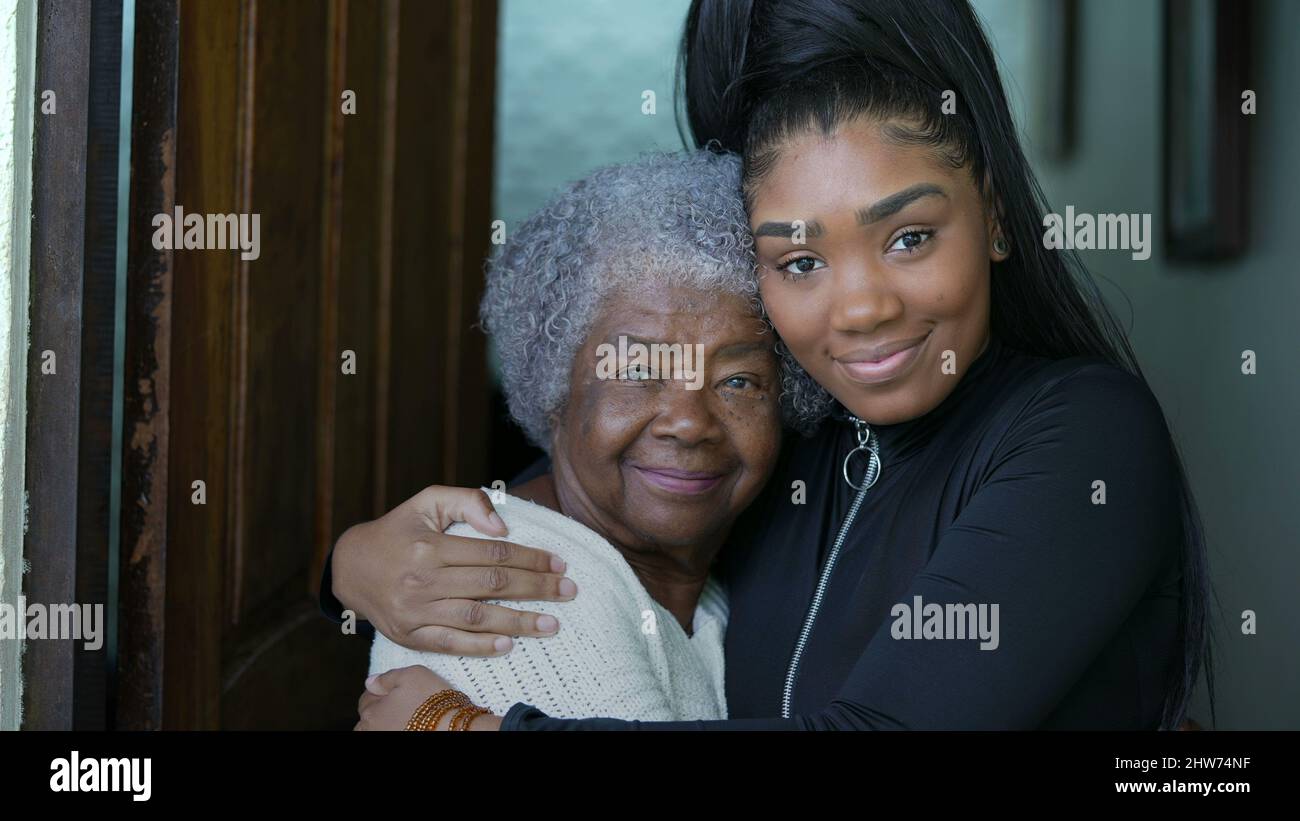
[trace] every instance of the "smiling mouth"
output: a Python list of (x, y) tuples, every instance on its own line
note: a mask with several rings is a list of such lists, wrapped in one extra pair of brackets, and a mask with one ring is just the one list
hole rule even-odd
[(891, 380), (907, 369), (917, 357), (921, 348), (930, 337), (930, 332), (907, 347), (896, 351), (878, 360), (857, 359), (851, 360), (835, 358), (835, 362), (849, 380), (862, 384), (877, 384)]
[(667, 468), (629, 465), (648, 484), (658, 489), (681, 495), (696, 495), (708, 492), (718, 485), (726, 475), (720, 473), (689, 471)]

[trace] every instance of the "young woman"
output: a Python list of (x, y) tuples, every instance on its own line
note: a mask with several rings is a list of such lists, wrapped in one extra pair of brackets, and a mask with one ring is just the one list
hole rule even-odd
[[(696, 1), (682, 42), (686, 108), (695, 142), (740, 151), (763, 302), (792, 368), (783, 399), (812, 436), (790, 440), (771, 482), (714, 569), (729, 592), (731, 616), (726, 640), (728, 721), (654, 724), (677, 729), (968, 728), (1178, 728), (1194, 683), (1209, 656), (1205, 549), (1198, 517), (1174, 443), (1126, 339), (1074, 256), (1044, 248), (1041, 232), (1046, 205), (1020, 148), (990, 47), (972, 11), (965, 2), (897, 0)], [(418, 564), (400, 543), (383, 550), (339, 546), (332, 585), (338, 597), (400, 641), (432, 628), (463, 653), (477, 640), (486, 653), (499, 634), (536, 635), (531, 617), (501, 608), (473, 626), (431, 606), (392, 605), (390, 592), (403, 572), (422, 574), (426, 602), (486, 598), (488, 591), (451, 581), (465, 555), (450, 538), (427, 535), (436, 557)], [(445, 684), (417, 670), (386, 673), (363, 698), (363, 709), (396, 715)], [(608, 719), (560, 720), (519, 703), (485, 729), (621, 729), (642, 726)], [(505, 598), (551, 598), (561, 579), (543, 572), (545, 556), (523, 553), (512, 563)], [(467, 517), (474, 502), (446, 490), (443, 498)]]

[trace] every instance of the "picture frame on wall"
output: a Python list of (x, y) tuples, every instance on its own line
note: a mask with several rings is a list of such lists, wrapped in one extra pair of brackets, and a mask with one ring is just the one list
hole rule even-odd
[(1243, 111), (1248, 83), (1249, 4), (1222, 0), (1165, 0), (1163, 71), (1163, 130), (1164, 138), (1163, 199), (1163, 231), (1167, 257), (1183, 261), (1223, 260), (1243, 252), (1247, 238), (1247, 126), (1251, 115)]
[(1034, 127), (1041, 154), (1047, 161), (1060, 162), (1068, 159), (1074, 148), (1076, 125), (1075, 121), (1077, 82), (1078, 0), (1044, 0), (1034, 6), (1035, 36), (1039, 53), (1036, 63), (1039, 68), (1036, 104), (1034, 108)]

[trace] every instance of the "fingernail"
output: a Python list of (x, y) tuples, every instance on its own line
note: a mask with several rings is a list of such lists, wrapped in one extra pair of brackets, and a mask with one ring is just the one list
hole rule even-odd
[(502, 636), (495, 639), (494, 644), (494, 649), (499, 653), (505, 653), (512, 649), (513, 645), (513, 642), (511, 638)]
[(374, 686), (374, 685), (379, 675), (370, 675), (365, 681), (365, 689), (370, 692), (377, 694), (382, 694)]
[(554, 617), (550, 615), (542, 615), (537, 620), (536, 625), (538, 632), (550, 634), (556, 632), (558, 628), (558, 620)]
[(565, 578), (560, 581), (558, 587), (560, 595), (566, 597), (572, 597), (576, 596), (577, 590), (576, 584), (569, 578)]
[(507, 529), (502, 519), (496, 511), (492, 511), (487, 515), (490, 522), (499, 528), (504, 531)]
[(564, 573), (567, 568), (567, 563), (558, 556), (552, 554), (550, 564), (552, 573)]

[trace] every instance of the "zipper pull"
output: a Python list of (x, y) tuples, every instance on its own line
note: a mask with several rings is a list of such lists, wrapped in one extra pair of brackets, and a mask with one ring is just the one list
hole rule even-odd
[[(878, 438), (875, 433), (865, 421), (851, 414), (850, 420), (854, 424), (858, 442), (858, 446), (847, 454), (843, 462), (842, 471), (843, 478), (850, 487), (858, 491), (863, 491), (873, 486), (878, 479), (882, 468), (879, 452), (879, 445)], [(868, 454), (868, 462), (861, 484), (855, 483), (850, 477), (849, 465), (854, 456), (860, 453)]]

